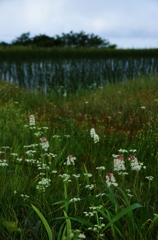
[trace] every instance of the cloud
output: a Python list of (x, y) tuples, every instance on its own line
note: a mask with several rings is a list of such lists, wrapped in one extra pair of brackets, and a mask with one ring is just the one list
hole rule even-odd
[(44, 34), (52, 36), (73, 30), (74, 32), (78, 32), (82, 30), (88, 33), (93, 33), (107, 39), (111, 42), (111, 38), (138, 39), (145, 39), (158, 38), (158, 27), (157, 29), (158, 16), (157, 12), (158, 6), (158, 1), (156, 0), (114, 0), (110, 1), (104, 0), (81, 0), (77, 1), (73, 0), (0, 0), (0, 14), (1, 18), (0, 31), (0, 40), (12, 40), (19, 36), (25, 32), (31, 32), (32, 37), (39, 34)]

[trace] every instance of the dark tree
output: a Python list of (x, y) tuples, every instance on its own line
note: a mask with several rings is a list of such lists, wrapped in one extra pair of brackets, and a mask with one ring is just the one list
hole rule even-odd
[(52, 37), (47, 36), (43, 34), (44, 35), (40, 34), (42, 35), (35, 36), (32, 40), (32, 44), (35, 46), (40, 47), (53, 47), (54, 45), (54, 38)]
[(11, 45), (3, 41), (1, 42), (0, 43), (0, 47), (5, 47)]
[(23, 33), (20, 37), (16, 38), (16, 40), (13, 40), (12, 43), (14, 45), (18, 45), (27, 46), (31, 44), (32, 42), (31, 38), (30, 37), (29, 38), (30, 34), (28, 31), (27, 33)]
[(98, 36), (93, 34), (87, 34), (83, 31), (78, 32), (80, 33), (75, 33), (72, 31), (69, 32), (71, 33), (62, 33), (62, 35), (61, 36), (57, 35), (54, 37), (50, 37), (46, 35), (42, 34), (39, 35), (32, 38), (30, 38), (30, 32), (24, 33), (22, 35), (12, 42), (12, 45), (33, 46), (36, 47), (71, 47), (76, 48), (80, 47), (97, 48), (103, 47), (110, 48), (116, 48), (116, 46), (115, 44), (111, 45), (107, 40), (105, 40)]

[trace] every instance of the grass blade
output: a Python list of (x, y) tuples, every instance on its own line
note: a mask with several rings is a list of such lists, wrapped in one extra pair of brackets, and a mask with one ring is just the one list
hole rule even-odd
[(53, 237), (51, 229), (47, 221), (43, 215), (36, 207), (32, 205), (32, 207), (38, 215), (43, 223), (47, 232), (49, 239), (49, 240), (53, 240)]

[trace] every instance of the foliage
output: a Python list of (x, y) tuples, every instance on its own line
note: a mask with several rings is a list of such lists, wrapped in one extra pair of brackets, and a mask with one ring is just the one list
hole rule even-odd
[[(158, 49), (121, 49), (99, 48), (86, 48), (88, 47), (82, 48), (84, 47), (76, 48), (66, 47), (62, 48), (58, 47), (52, 47), (47, 48), (43, 47), (39, 47), (35, 48), (30, 46), (31, 47), (17, 46), (7, 46), (5, 47), (1, 47), (0, 50), (0, 62), (4, 62), (5, 61), (9, 62), (13, 61), (20, 62), (26, 61), (25, 62), (44, 60), (44, 61), (51, 60), (59, 61), (60, 60), (67, 60), (69, 59), (74, 61), (79, 60), (99, 60), (114, 59), (125, 60), (146, 59), (151, 63), (153, 58), (157, 59), (158, 57)], [(45, 36), (40, 36), (42, 37), (38, 37), (39, 41)]]
[[(158, 191), (157, 180), (157, 162), (158, 118), (157, 114), (158, 106), (158, 82), (156, 78), (142, 78), (124, 83), (110, 84), (103, 88), (95, 88), (64, 96), (52, 91), (48, 96), (41, 91), (35, 93), (26, 91), (18, 86), (4, 82), (0, 82), (0, 130), (1, 134), (0, 143), (0, 171), (1, 181), (0, 208), (1, 212), (0, 223), (1, 238), (19, 239), (23, 240), (30, 239), (55, 239), (59, 240), (70, 239), (80, 239), (86, 237), (86, 239), (130, 239), (147, 240), (158, 239), (158, 221), (157, 212), (158, 206), (157, 195)], [(121, 167), (124, 162), (125, 168)]]
[(81, 47), (94, 47), (96, 48), (101, 47), (116, 48), (116, 46), (115, 44), (111, 45), (107, 40), (105, 40), (98, 36), (93, 34), (86, 34), (86, 33), (82, 31), (78, 33), (74, 33), (73, 31), (70, 31), (70, 33), (62, 33), (62, 35), (61, 36), (57, 35), (54, 37), (50, 37), (44, 34), (41, 34), (34, 37), (30, 38), (30, 32), (24, 33), (19, 37), (12, 41), (13, 42), (9, 45), (24, 46), (43, 47), (74, 47), (72, 48)]

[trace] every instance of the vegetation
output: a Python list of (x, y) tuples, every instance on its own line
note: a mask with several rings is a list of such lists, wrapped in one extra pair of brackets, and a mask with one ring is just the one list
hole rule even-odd
[(98, 48), (61, 48), (57, 47), (49, 48), (38, 48), (14, 46), (12, 47), (0, 47), (0, 62), (5, 61), (11, 62), (11, 61), (15, 62), (18, 61), (22, 62), (25, 61), (29, 62), (32, 61), (53, 60), (57, 61), (65, 59), (70, 59), (73, 61), (87, 59), (101, 60), (101, 59), (105, 60), (110, 58), (111, 59), (127, 60), (130, 59), (141, 59), (148, 58), (151, 63), (153, 58), (158, 58), (158, 49), (120, 49)]
[(53, 91), (47, 96), (41, 91), (34, 93), (33, 91), (29, 93), (17, 85), (10, 84), (6, 82), (0, 82), (0, 130), (1, 134), (0, 143), (0, 173), (1, 179), (0, 210), (0, 239), (42, 240), (47, 239), (51, 240), (70, 239), (106, 239), (147, 240), (158, 239), (158, 201), (157, 197), (158, 193), (157, 177), (158, 167), (157, 161), (158, 157), (157, 147), (158, 135), (158, 78), (154, 77), (149, 79), (144, 77), (123, 83), (110, 84), (102, 88), (97, 88), (82, 91), (68, 95)]
[(47, 94), (53, 89), (63, 94), (65, 91), (67, 94), (84, 89), (88, 89), (106, 85), (115, 82), (124, 82), (128, 79), (134, 79), (138, 77), (148, 76), (151, 77), (158, 75), (158, 59), (157, 57), (158, 51), (150, 49), (151, 50), (124, 50), (92, 49), (59, 49), (61, 48), (49, 49), (39, 48), (35, 49), (22, 47), (23, 48), (12, 48), (0, 49), (0, 79), (10, 81), (28, 89), (34, 89), (35, 91), (40, 87), (44, 89)]
[(84, 47), (91, 47), (96, 48), (101, 47), (116, 48), (116, 44), (111, 45), (108, 41), (103, 39), (96, 35), (92, 34), (86, 34), (86, 33), (82, 31), (78, 33), (74, 33), (73, 31), (70, 31), (70, 33), (62, 33), (62, 35), (61, 36), (57, 35), (54, 37), (50, 37), (44, 34), (41, 34), (32, 38), (30, 38), (30, 32), (24, 33), (19, 37), (14, 40), (13, 40), (11, 44), (6, 44), (5, 42), (1, 42), (0, 45), (3, 46), (9, 45), (10, 46), (21, 46), (28, 47), (26, 46), (50, 48), (51, 47), (69, 47), (73, 48)]

